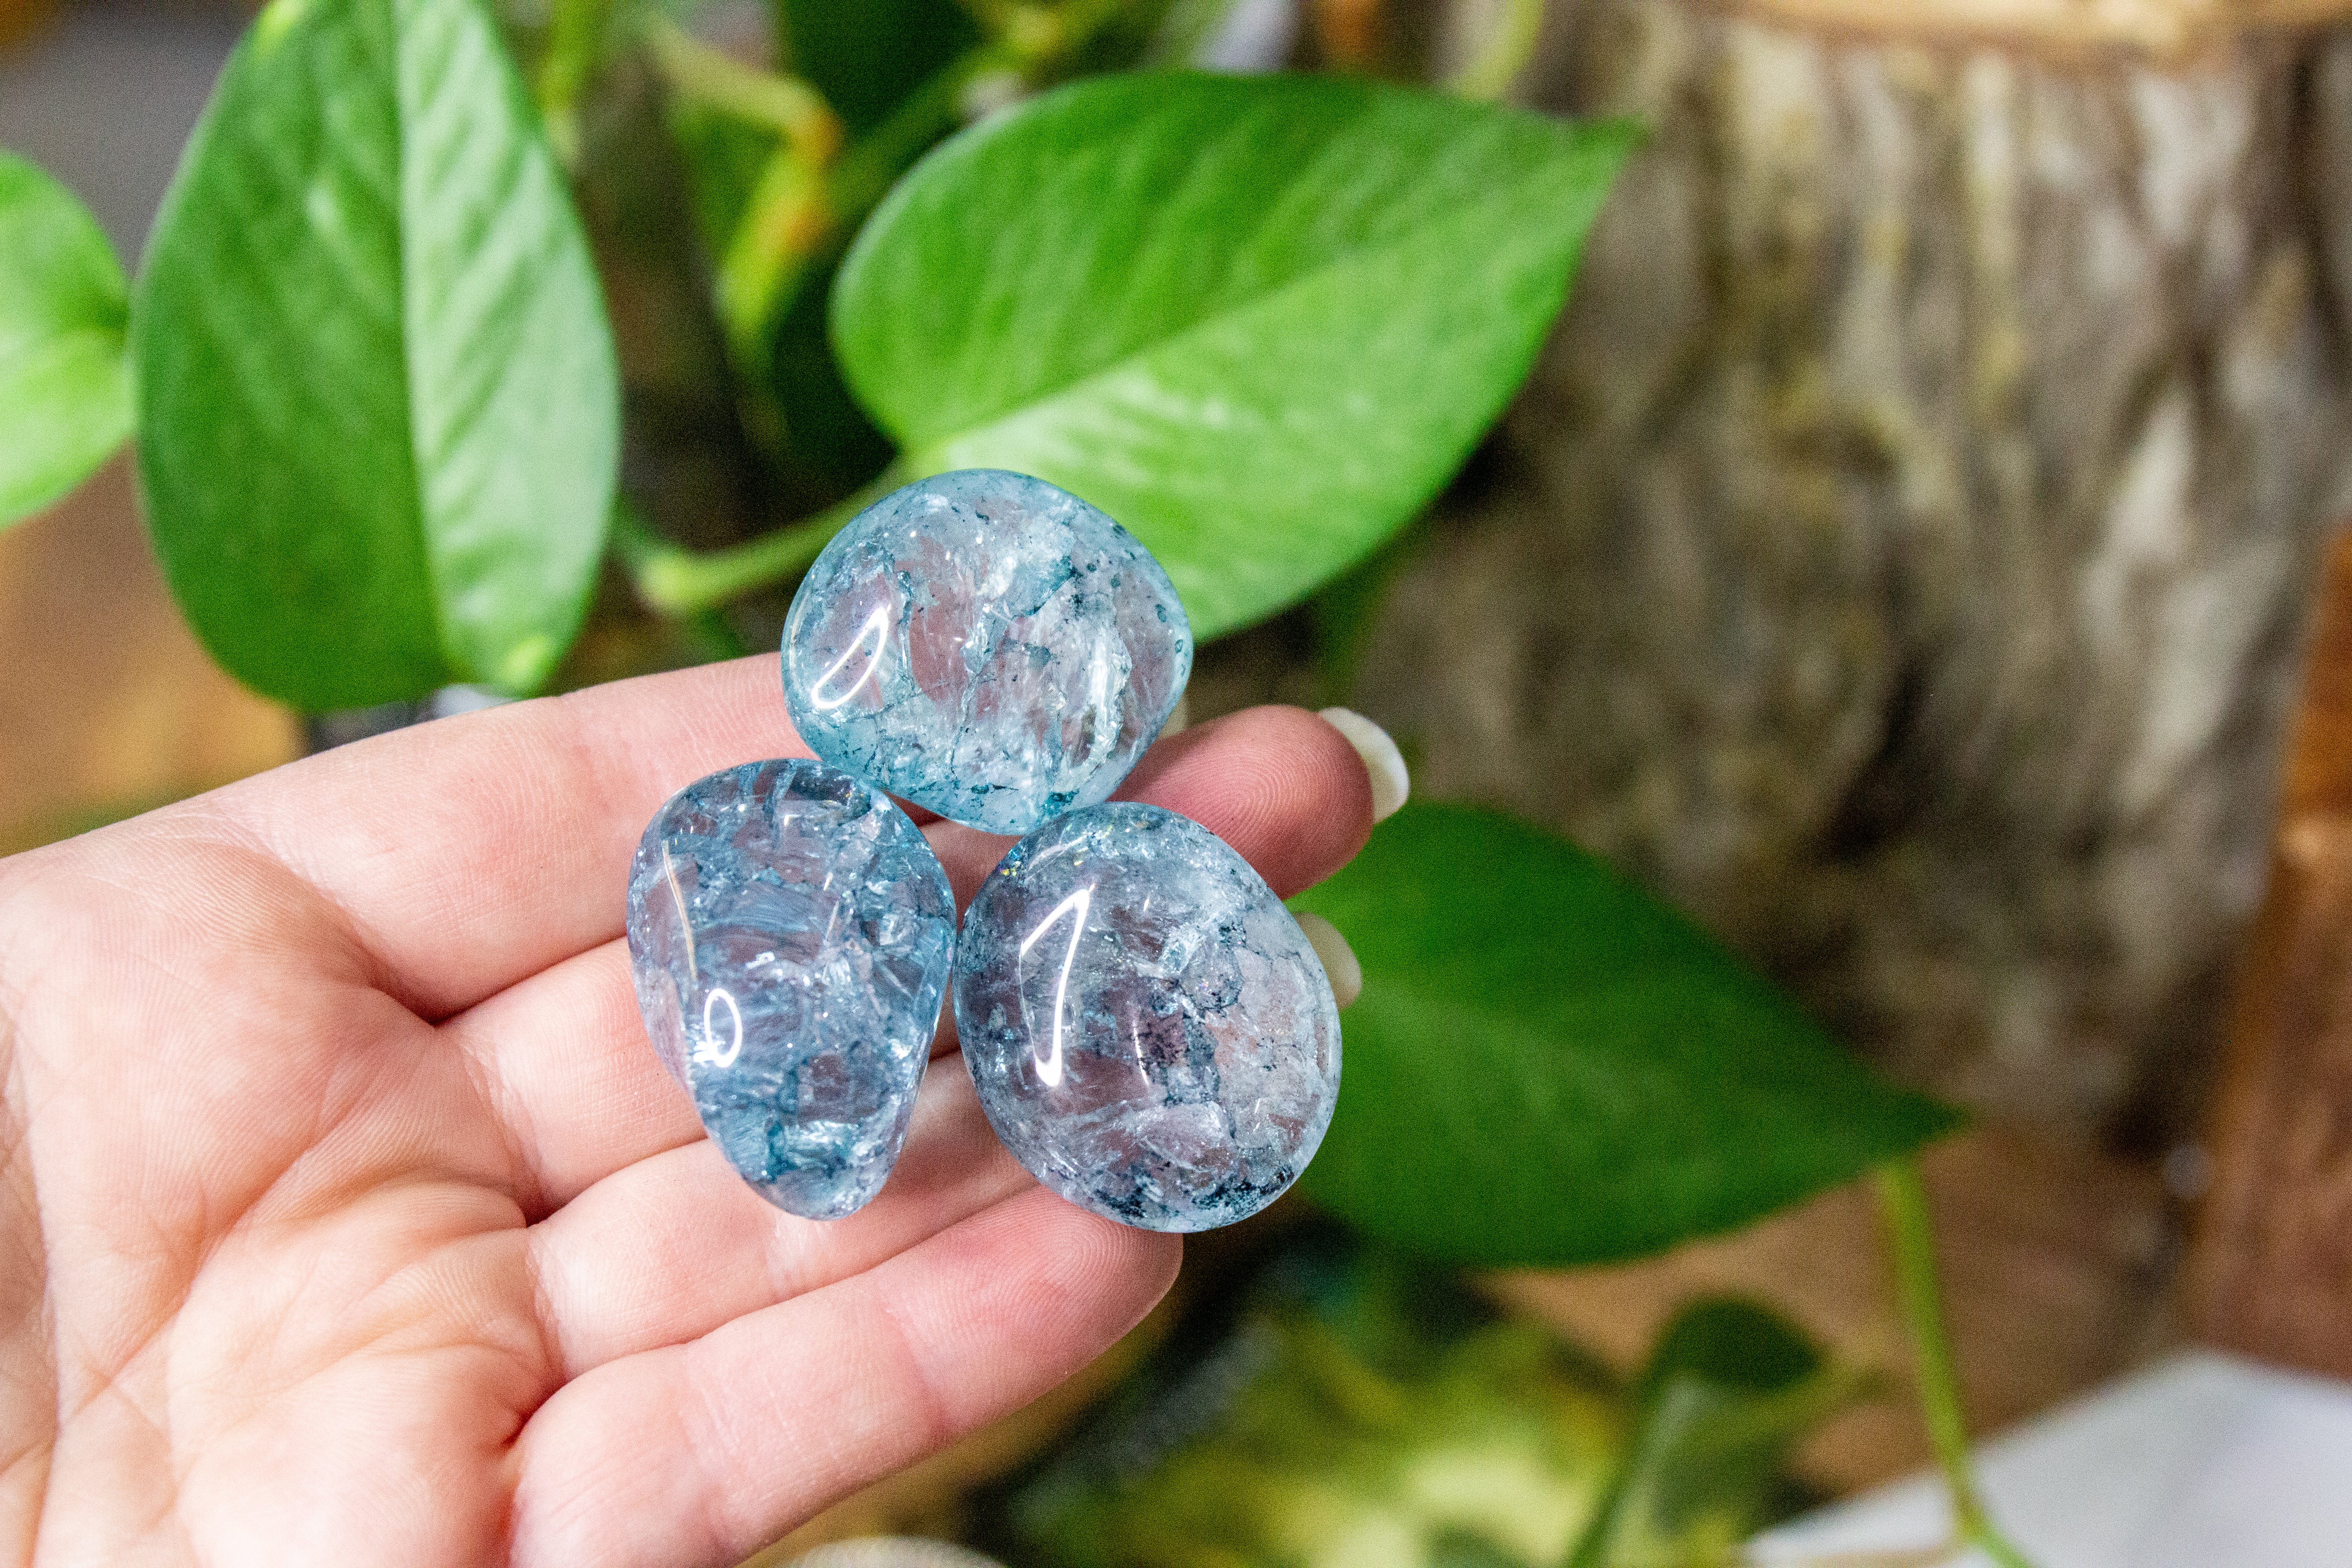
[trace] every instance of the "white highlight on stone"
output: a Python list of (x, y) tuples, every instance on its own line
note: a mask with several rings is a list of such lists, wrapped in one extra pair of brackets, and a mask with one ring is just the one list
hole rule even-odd
[(1058, 1087), (1063, 1076), (1066, 1029), (1068, 1013), (1067, 997), (1071, 967), (1084, 936), (1094, 891), (1092, 884), (1076, 890), (1058, 904), (1022, 942), (1017, 952), (1024, 963), (1037, 942), (1066, 915), (1069, 919), (1069, 936), (1055, 984), (1049, 1056), (1042, 1060), (1032, 1055), (1040, 1079), (1048, 1089)]
[[(700, 1038), (692, 1054), (692, 1060), (724, 1069), (733, 1067), (740, 1055), (744, 1041), (744, 1029), (740, 1010), (731, 994), (724, 988), (713, 988), (705, 998)], [(715, 1018), (715, 1009), (721, 1002), (725, 1005), (730, 1019), (731, 1034), (729, 1043), (721, 1047)]]
[[(848, 647), (822, 673), (808, 693), (812, 705), (822, 712), (839, 708), (873, 679), (884, 656), (891, 622), (890, 605), (877, 605), (863, 624)], [(864, 654), (864, 662), (856, 679), (835, 693), (832, 689), (852, 658)]]
[(1410, 795), (1410, 777), (1404, 760), (1391, 737), (1380, 725), (1356, 711), (1341, 707), (1321, 709), (1319, 715), (1339, 731), (1363, 761), (1371, 783), (1374, 822), (1383, 821), (1404, 805)]
[(1363, 979), (1361, 966), (1343, 935), (1328, 919), (1311, 912), (1294, 911), (1294, 917), (1325, 969), (1337, 1005), (1344, 1011), (1362, 994)]

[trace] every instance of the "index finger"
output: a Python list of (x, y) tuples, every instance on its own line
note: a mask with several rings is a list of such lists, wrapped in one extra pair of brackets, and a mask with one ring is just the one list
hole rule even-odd
[[(677, 789), (713, 771), (762, 758), (808, 755), (784, 710), (776, 655), (637, 679), (431, 722), (308, 758), (192, 803), (191, 812), (225, 820), (325, 895), (344, 915), (383, 985), (423, 1016), (441, 1019), (621, 933), (628, 859), (654, 811)], [(1220, 792), (1244, 816), (1278, 797), (1295, 821), (1299, 784), (1343, 792), (1291, 857), (1327, 869), (1349, 855), (1370, 826), (1369, 794), (1352, 748), (1323, 721), (1292, 709), (1267, 721), (1284, 726), (1294, 777), (1197, 778), (1186, 793)], [(1202, 768), (1202, 757), (1179, 737), (1149, 758), (1139, 774)], [(1288, 879), (1281, 866), (1268, 868), (1279, 892)]]
[(675, 790), (709, 772), (760, 758), (808, 755), (783, 708), (775, 655), (626, 680), (428, 722), (317, 753), (189, 804), (230, 822), (341, 910), (383, 987), (425, 1018), (441, 1018), (619, 931), (628, 858), (652, 813)]

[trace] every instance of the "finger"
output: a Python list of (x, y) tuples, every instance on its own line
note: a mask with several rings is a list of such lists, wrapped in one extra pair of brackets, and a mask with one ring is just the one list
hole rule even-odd
[[(426, 1018), (440, 1018), (619, 932), (628, 858), (656, 808), (677, 789), (715, 770), (763, 757), (807, 755), (785, 713), (773, 655), (635, 679), (436, 721), (336, 749), (208, 795), (184, 809), (193, 819), (224, 818), (307, 880), (343, 912), (385, 987)], [(1310, 787), (1342, 791), (1319, 802), (1340, 816), (1341, 837), (1369, 824), (1369, 783), (1335, 729), (1303, 710), (1257, 710), (1220, 722), (1244, 721), (1271, 755), (1245, 761), (1239, 779), (1207, 776), (1207, 725), (1170, 739), (1149, 754), (1129, 793), (1151, 787), (1159, 774), (1195, 774), (1177, 794), (1235, 807), (1234, 826), (1246, 832), (1248, 815), (1306, 800)], [(1278, 890), (1295, 878), (1290, 861), (1319, 877), (1345, 861), (1324, 851), (1269, 862)], [(1274, 755), (1309, 763), (1305, 779), (1281, 778)]]
[[(1242, 710), (1158, 742), (1125, 782), (1116, 798), (1155, 804), (1187, 816), (1219, 835), (1257, 869), (1279, 896), (1287, 897), (1337, 872), (1362, 847), (1373, 826), (1371, 784), (1362, 757), (1330, 722), (1300, 708), (1270, 706)], [(925, 829), (963, 906), (1014, 840), (942, 821)]]
[(1034, 1184), (992, 1133), (961, 1059), (946, 1059), (930, 1068), (905, 1150), (877, 1198), (847, 1219), (820, 1223), (784, 1214), (757, 1195), (708, 1139), (676, 1148), (617, 1172), (531, 1229), (529, 1241), (546, 1324), (568, 1380), (619, 1357), (696, 1339), (730, 1321), (859, 1273)]
[(1139, 1321), (1171, 1282), (1181, 1250), (1178, 1238), (1120, 1227), (1031, 1188), (861, 1275), (740, 1319), (692, 1342), (614, 1361), (564, 1386), (533, 1415), (518, 1440), (512, 1560), (520, 1564), (588, 1568), (656, 1561), (719, 1564), (737, 1563), (835, 1499), (1030, 1401), (1092, 1359)]
[(423, 724), (326, 752), (189, 803), (188, 816), (226, 819), (316, 888), (342, 911), (385, 986), (425, 1017), (442, 1017), (618, 933), (627, 864), (648, 819), (669, 794), (708, 773), (758, 758), (807, 755), (785, 713), (774, 655), (635, 679)]
[(552, 1212), (614, 1172), (705, 1137), (691, 1100), (663, 1068), (650, 1044), (635, 994), (626, 942), (617, 937), (550, 967), (520, 985), (509, 987), (440, 1026), (445, 1047), (471, 1061), (519, 1162), (517, 1199), (534, 1221)]
[(1299, 708), (1266, 706), (1245, 710), (1185, 731), (1156, 744), (1123, 785), (1118, 796), (1168, 806), (1208, 826), (1252, 863), (1279, 897), (1287, 898), (1335, 874), (1362, 848), (1373, 827), (1373, 790), (1363, 757), (1328, 721)]
[[(615, 942), (625, 849), (608, 874), (607, 946), (563, 962), (448, 1021), (444, 1034), (476, 1059), (537, 1193), (523, 1199), (533, 1215), (550, 1212), (611, 1173), (697, 1137), (688, 1100), (660, 1068), (638, 1019), (624, 952)], [(1331, 873), (1357, 850), (1370, 829), (1370, 789), (1360, 758), (1328, 722), (1301, 710), (1269, 708), (1229, 715), (1160, 743), (1134, 779), (1139, 797), (1182, 813), (1225, 838), (1285, 894)], [(1001, 856), (1003, 840), (949, 823), (927, 828), (964, 899)]]

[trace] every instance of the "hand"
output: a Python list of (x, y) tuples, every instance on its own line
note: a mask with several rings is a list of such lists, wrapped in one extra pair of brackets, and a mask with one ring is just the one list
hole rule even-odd
[[(787, 725), (772, 658), (657, 677), (438, 722), (349, 747), (0, 866), (0, 1554), (58, 1563), (648, 1565), (738, 1561), (835, 1498), (1035, 1397), (1126, 1332), (1168, 1288), (1181, 1244), (1101, 1221), (1038, 1189), (995, 1143), (958, 1062), (933, 1064), (905, 1154), (878, 1200), (847, 1221), (812, 1224), (768, 1207), (725, 1165), (643, 1036), (621, 934), (626, 863), (642, 827), (669, 792), (725, 764), (803, 751)], [(1256, 709), (1158, 745), (1124, 792), (1186, 813), (1224, 836), (1285, 895), (1334, 871), (1362, 844), (1372, 817), (1364, 766), (1331, 726), (1297, 710)], [(926, 827), (966, 899), (1006, 842), (937, 822)]]

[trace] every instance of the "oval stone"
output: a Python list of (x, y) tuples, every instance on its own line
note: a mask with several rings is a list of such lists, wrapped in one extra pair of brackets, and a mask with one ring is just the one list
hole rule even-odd
[(1156, 806), (1121, 802), (1067, 814), (1021, 840), (989, 876), (967, 913), (956, 965), (954, 1002), (963, 1053), (987, 1117), (1006, 1146), (1047, 1188), (1096, 1213), (1139, 1228), (1189, 1233), (1233, 1223), (1262, 1208), (1290, 1185), (1315, 1153), (1334, 1111), (1340, 1073), (1340, 1026), (1328, 980), (1309, 942), (1280, 900), (1239, 855), (1197, 823)]
[(951, 819), (1003, 834), (1023, 834), (1064, 811), (1106, 800), (1165, 724), (1189, 677), (1192, 649), (1189, 623), (1169, 577), (1140, 542), (1104, 512), (1036, 478), (995, 470), (962, 470), (908, 484), (859, 514), (818, 555), (792, 604), (782, 637), (785, 700), (802, 738), (824, 761)]
[(946, 872), (914, 823), (881, 792), (814, 761), (754, 762), (707, 776), (673, 795), (647, 826), (632, 864), (626, 923), (635, 986), (649, 1036), (667, 1069), (691, 1093), (704, 1127), (737, 1171), (768, 1200), (796, 1215), (825, 1220), (851, 1214), (878, 1193), (903, 1146), (948, 983), (955, 940), (955, 910)]

